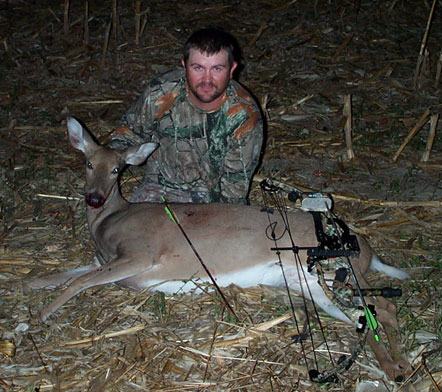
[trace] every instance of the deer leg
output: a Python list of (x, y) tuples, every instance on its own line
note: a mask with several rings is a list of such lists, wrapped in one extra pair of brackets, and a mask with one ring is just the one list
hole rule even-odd
[(74, 296), (88, 288), (109, 283), (117, 282), (134, 276), (151, 269), (154, 263), (136, 263), (133, 259), (121, 257), (105, 265), (97, 267), (96, 266), (90, 271), (78, 277), (69, 284), (64, 291), (39, 313), (40, 320), (44, 321), (61, 306)]
[[(401, 343), (398, 323), (397, 318), (396, 306), (391, 302), (382, 297), (366, 297), (367, 304), (373, 304), (377, 315), (376, 318), (383, 326), (389, 345), (388, 351), (384, 343), (375, 340), (373, 332), (369, 332), (367, 336), (367, 340), (371, 347), (382, 368), (390, 379), (400, 382), (404, 380), (404, 375), (411, 371), (411, 366), (405, 355), (405, 346)], [(370, 287), (359, 272), (357, 273), (358, 280), (362, 288)]]
[[(400, 332), (397, 317), (396, 306), (391, 302), (381, 297), (377, 297), (376, 299), (372, 298), (367, 298), (367, 302), (374, 305), (377, 315), (377, 320), (383, 325), (385, 333), (386, 334), (390, 349), (388, 354), (396, 366), (395, 375), (393, 379), (398, 382), (403, 381), (404, 376), (411, 372), (412, 368), (405, 354), (405, 346), (401, 341)], [(377, 342), (373, 340), (371, 347), (375, 346)]]
[(67, 271), (34, 278), (23, 284), (23, 289), (24, 293), (28, 293), (32, 290), (41, 289), (53, 289), (62, 285), (67, 285), (77, 278), (95, 269), (100, 265), (96, 257), (94, 257), (94, 264), (77, 268), (72, 270)]

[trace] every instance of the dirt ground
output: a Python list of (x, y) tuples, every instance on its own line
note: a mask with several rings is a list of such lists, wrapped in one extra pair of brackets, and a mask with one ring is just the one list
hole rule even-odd
[[(442, 120), (436, 121), (442, 110), (440, 70), (442, 63), (442, 5), (441, 1), (300, 0), (230, 1), (141, 1), (138, 43), (135, 1), (103, 2), (71, 2), (67, 20), (64, 12), (67, 1), (0, 1), (0, 220), (0, 390), (11, 391), (207, 391), (310, 391), (327, 389), (335, 391), (437, 391), (442, 382), (440, 344), (442, 324), (440, 288), (442, 223)], [(83, 159), (67, 142), (64, 119), (68, 113), (81, 120), (104, 143), (122, 115), (138, 97), (152, 77), (180, 65), (182, 44), (194, 29), (210, 25), (220, 26), (236, 36), (242, 49), (242, 69), (237, 78), (254, 93), (266, 116), (266, 145), (250, 198), (252, 204), (261, 204), (258, 179), (269, 176), (287, 184), (332, 194), (335, 212), (366, 237), (384, 261), (406, 270), (412, 277), (402, 284), (403, 294), (397, 301), (401, 331), (409, 359), (417, 371), (401, 386), (386, 380), (369, 348), (364, 349), (353, 366), (335, 384), (323, 386), (311, 383), (301, 365), (298, 346), (288, 338), (294, 327), (290, 320), (283, 321), (242, 345), (229, 344), (228, 336), (246, 336), (248, 332), (230, 323), (213, 294), (167, 297), (146, 292), (136, 293), (113, 286), (88, 290), (69, 302), (45, 325), (33, 316), (55, 292), (22, 293), (22, 281), (32, 276), (87, 264), (94, 253), (85, 222), (83, 195)], [(233, 287), (228, 289), (239, 310), (253, 325), (264, 323), (288, 312), (284, 293), (266, 288), (243, 290)], [(355, 334), (350, 327), (331, 321), (336, 351), (348, 351)], [(344, 133), (346, 118), (343, 113), (345, 99), (351, 101), (354, 158), (349, 161)], [(139, 180), (140, 169), (132, 169), (125, 174), (123, 190), (128, 195)], [(369, 278), (373, 285), (402, 285), (372, 273)], [(433, 121), (436, 132), (427, 161), (423, 158)], [(402, 150), (398, 150), (412, 129), (418, 130)], [(212, 345), (218, 333), (224, 344)], [(420, 52), (423, 60), (416, 73)]]

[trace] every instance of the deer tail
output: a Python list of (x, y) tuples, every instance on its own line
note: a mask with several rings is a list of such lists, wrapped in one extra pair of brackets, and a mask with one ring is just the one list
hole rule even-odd
[(410, 277), (409, 274), (402, 270), (398, 268), (385, 264), (375, 255), (373, 255), (371, 260), (370, 267), (369, 265), (370, 270), (383, 273), (388, 276), (392, 278), (397, 278), (403, 280), (404, 280)]

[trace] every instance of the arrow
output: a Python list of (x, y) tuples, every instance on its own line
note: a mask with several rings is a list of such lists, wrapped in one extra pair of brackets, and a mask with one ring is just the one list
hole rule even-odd
[(364, 306), (364, 311), (368, 327), (371, 330), (374, 332), (374, 336), (376, 341), (380, 341), (379, 334), (378, 336), (377, 330), (378, 324), (375, 318), (375, 317), (371, 311), (368, 307), (369, 306)]
[(195, 255), (212, 282), (214, 286), (220, 295), (227, 307), (238, 322), (241, 321), (240, 320), (227, 300), (222, 291), (216, 282), (214, 278), (205, 264), (189, 238), (180, 223), (178, 219), (168, 204), (165, 198), (162, 195), (162, 200), (165, 205), (165, 210), (170, 219), (177, 225)]

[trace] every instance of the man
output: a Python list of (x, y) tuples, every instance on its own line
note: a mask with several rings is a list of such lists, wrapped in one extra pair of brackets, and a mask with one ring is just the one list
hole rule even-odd
[(172, 71), (153, 80), (135, 104), (124, 116), (119, 127), (113, 133), (109, 147), (120, 149), (136, 144), (151, 141), (159, 143), (159, 147), (147, 162), (143, 181), (131, 197), (131, 202), (161, 202), (163, 195), (168, 202), (187, 202), (206, 203), (213, 202), (246, 203), (251, 180), (258, 163), (263, 139), (262, 119), (259, 108), (248, 92), (237, 82), (231, 79), (238, 63), (234, 60), (235, 42), (231, 35), (213, 28), (206, 28), (194, 32), (186, 42), (182, 61), (183, 69)]

